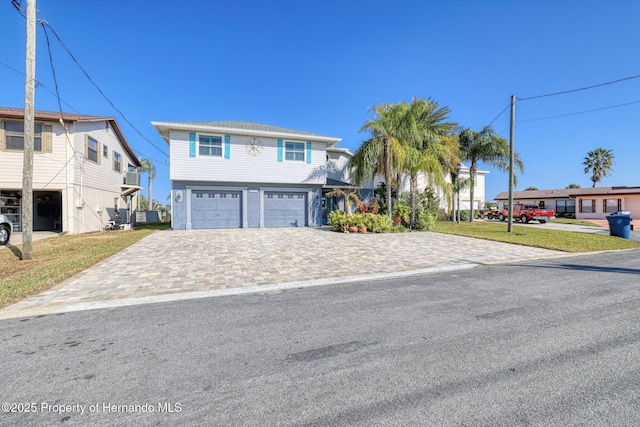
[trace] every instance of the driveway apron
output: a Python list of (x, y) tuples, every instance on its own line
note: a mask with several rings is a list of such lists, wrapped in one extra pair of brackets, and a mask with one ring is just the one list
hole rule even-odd
[(316, 228), (282, 228), (274, 229), (194, 230), (183, 231), (169, 230), (157, 232), (47, 291), (1, 310), (0, 318), (5, 318), (162, 301), (213, 296), (223, 294), (265, 291), (290, 287), (327, 284), (365, 278), (373, 279), (507, 262), (563, 256), (561, 252), (430, 232), (387, 234), (344, 234)]

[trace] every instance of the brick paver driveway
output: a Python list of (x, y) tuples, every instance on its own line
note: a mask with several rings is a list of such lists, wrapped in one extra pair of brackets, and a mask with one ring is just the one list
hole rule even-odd
[(259, 229), (164, 231), (157, 232), (106, 260), (82, 272), (50, 290), (1, 310), (0, 318), (69, 311), (81, 309), (200, 297), (312, 284), (326, 284), (366, 277), (377, 278), (521, 260), (562, 256), (560, 252), (437, 233), (359, 234), (344, 234), (316, 228), (287, 228), (283, 229)]

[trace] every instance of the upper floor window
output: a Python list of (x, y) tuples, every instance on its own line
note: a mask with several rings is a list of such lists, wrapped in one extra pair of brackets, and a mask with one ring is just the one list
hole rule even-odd
[(304, 161), (305, 159), (304, 143), (292, 142), (286, 142), (285, 147), (285, 159), (293, 161)]
[(199, 156), (209, 156), (222, 157), (222, 136), (199, 135)]
[[(4, 127), (6, 142), (6, 150), (24, 150), (24, 122), (4, 122)], [(40, 152), (42, 151), (42, 124), (34, 124), (34, 141), (33, 150)]]
[(98, 164), (99, 160), (98, 154), (99, 150), (99, 145), (97, 140), (96, 140), (91, 137), (87, 137), (87, 159)]
[(103, 156), (104, 158), (108, 158), (108, 147), (105, 145), (103, 145)]
[(122, 172), (122, 168), (121, 155), (118, 153), (114, 151), (113, 154), (113, 170), (117, 172)]

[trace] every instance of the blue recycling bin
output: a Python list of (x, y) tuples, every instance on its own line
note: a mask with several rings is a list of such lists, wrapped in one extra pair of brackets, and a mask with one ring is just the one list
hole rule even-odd
[(619, 211), (614, 213), (613, 213), (606, 217), (608, 221), (609, 225), (610, 232), (610, 236), (615, 236), (630, 239), (630, 235), (631, 225), (632, 218), (629, 211)]

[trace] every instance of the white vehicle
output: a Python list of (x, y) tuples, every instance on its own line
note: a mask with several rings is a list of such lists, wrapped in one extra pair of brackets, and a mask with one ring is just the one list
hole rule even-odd
[(4, 215), (0, 215), (0, 245), (6, 245), (9, 241), (10, 235), (13, 228), (12, 222), (8, 218), (8, 217)]

